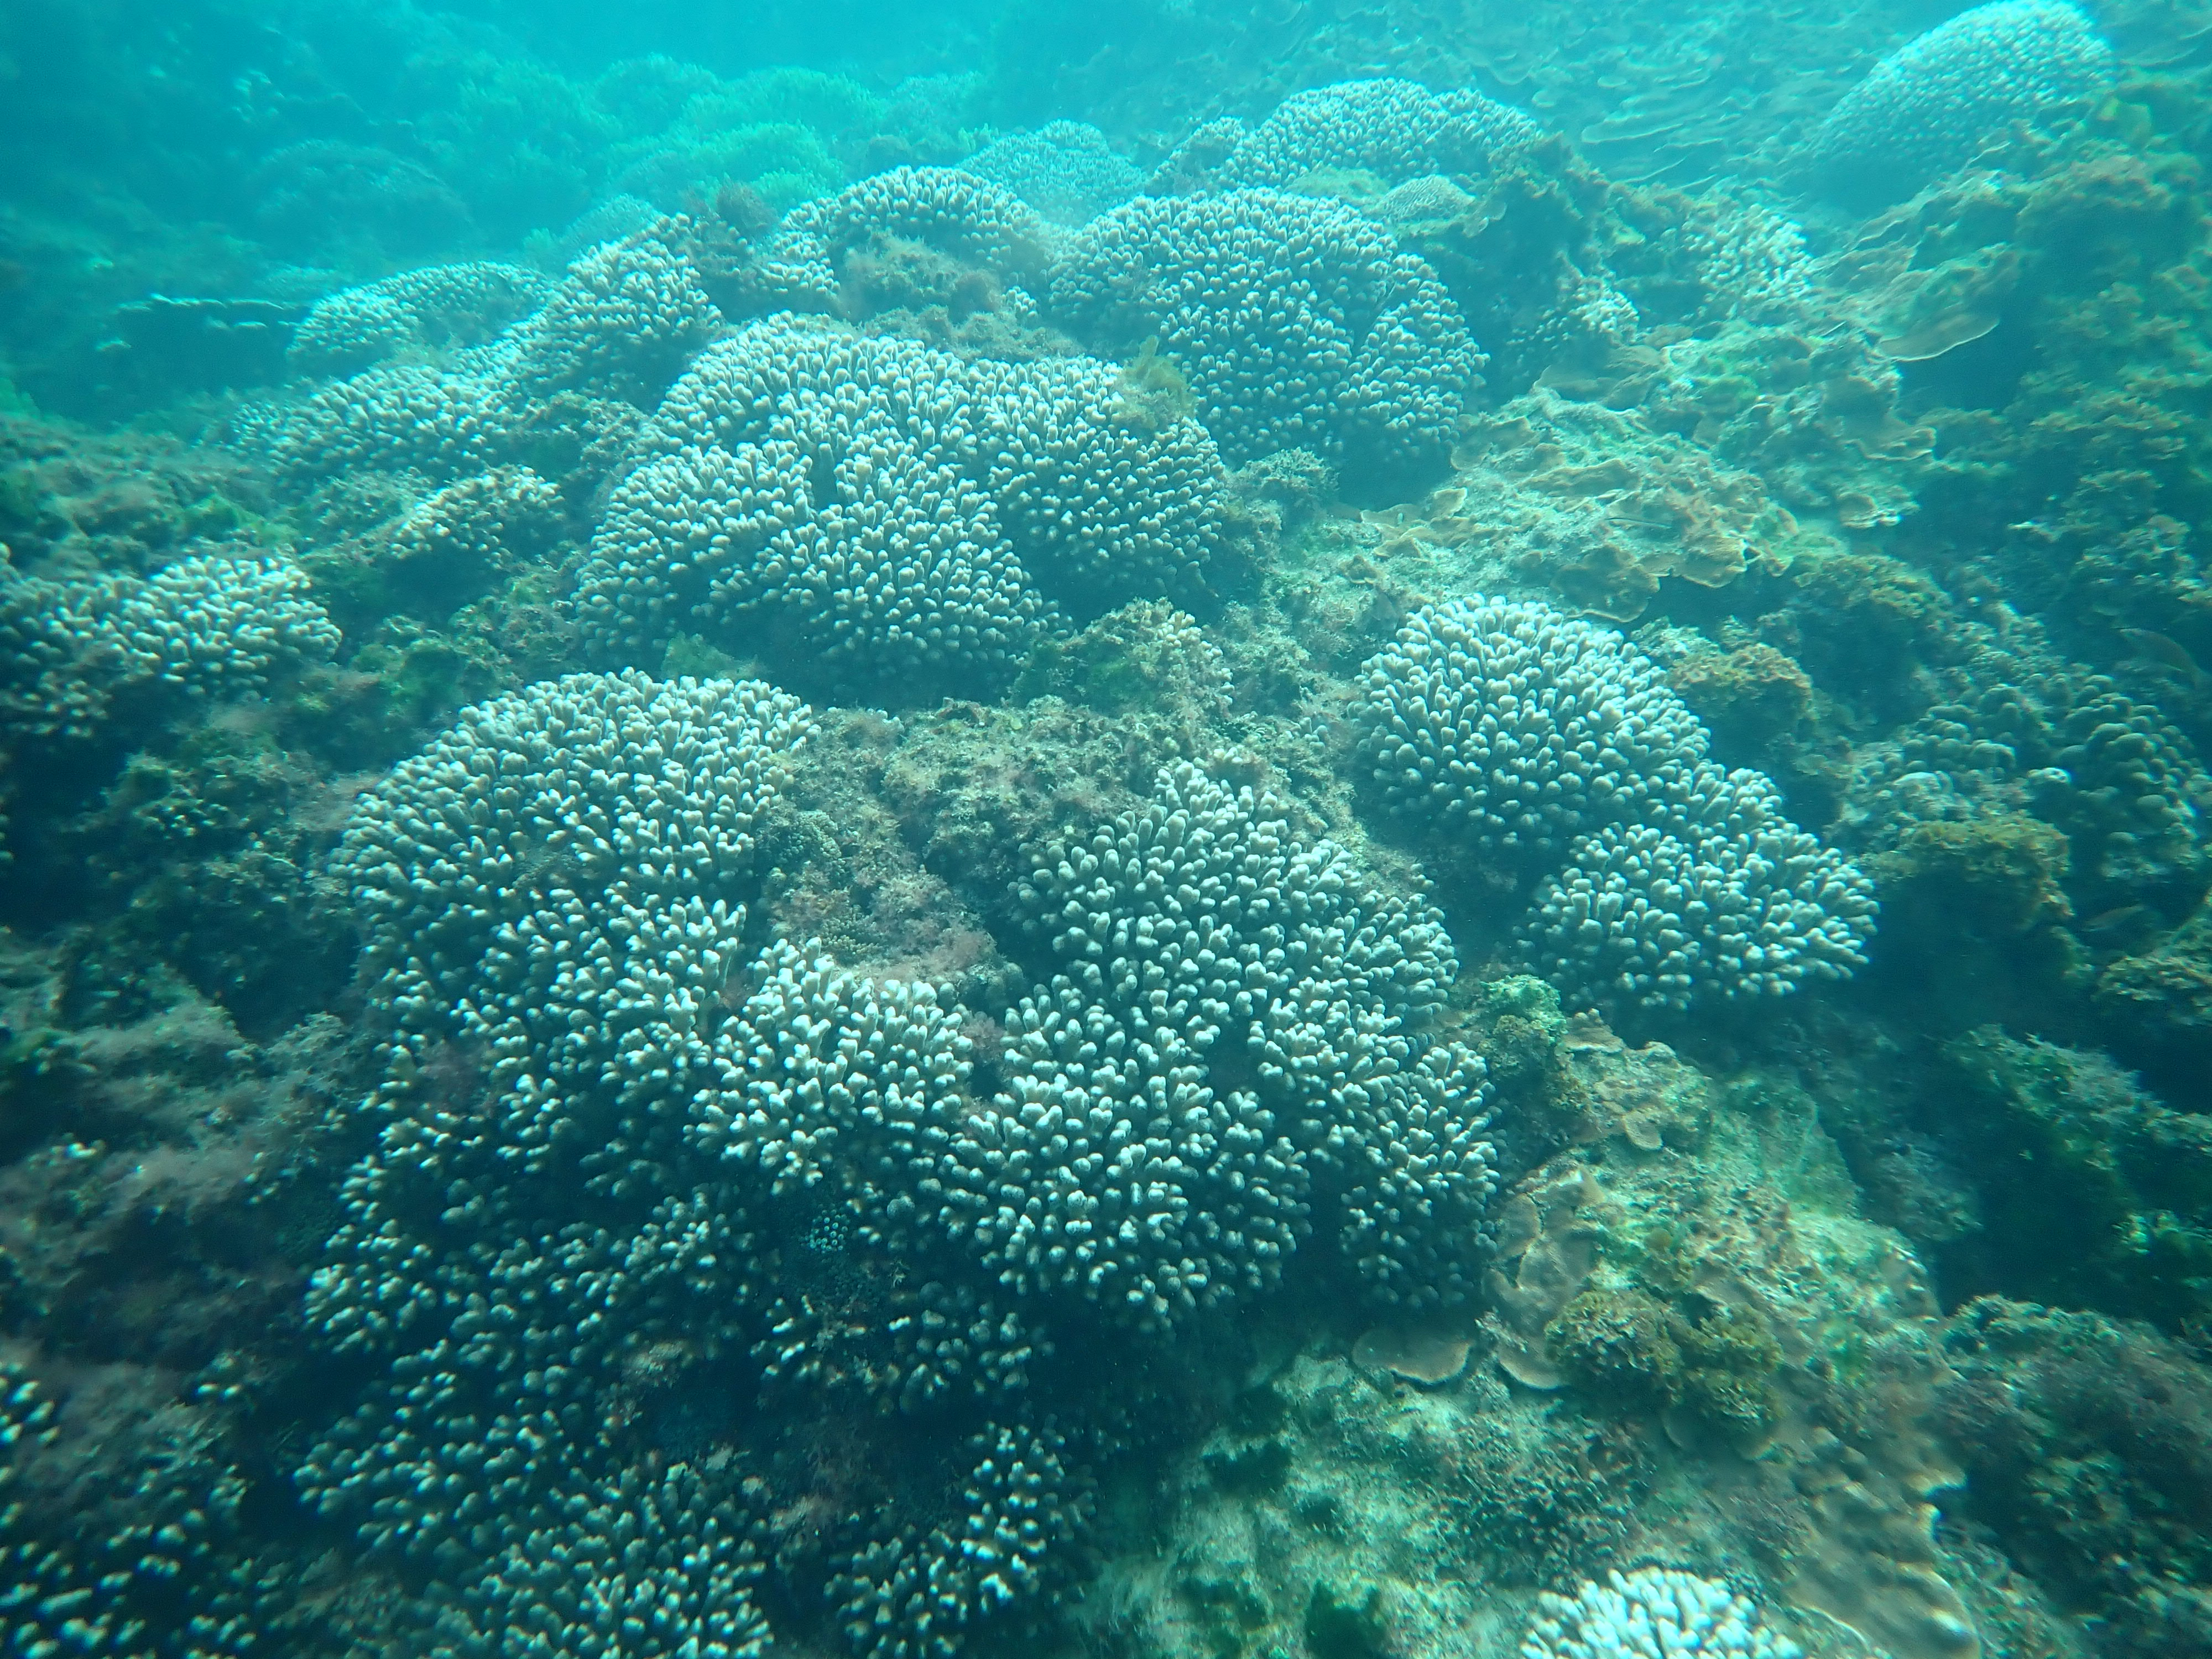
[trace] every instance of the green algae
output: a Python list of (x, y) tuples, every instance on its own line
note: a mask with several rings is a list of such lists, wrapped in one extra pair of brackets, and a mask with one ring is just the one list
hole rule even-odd
[(1552, 1352), (1577, 1386), (1619, 1408), (1656, 1412), (1683, 1407), (1698, 1422), (1739, 1441), (1754, 1443), (1772, 1428), (1778, 1411), (1772, 1379), (1782, 1360), (1779, 1344), (1760, 1317), (1747, 1309), (1714, 1303), (1692, 1291), (1667, 1300), (1633, 1286), (1585, 1290), (1567, 1304), (1545, 1331)]
[(1197, 400), (1188, 380), (1171, 355), (1162, 352), (1158, 335), (1145, 340), (1134, 358), (1123, 367), (1119, 376), (1119, 403), (1115, 417), (1125, 424), (1152, 432), (1194, 416)]

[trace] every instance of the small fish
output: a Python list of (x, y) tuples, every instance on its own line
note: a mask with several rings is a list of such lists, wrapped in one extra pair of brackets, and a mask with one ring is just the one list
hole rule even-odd
[(2137, 654), (2144, 659), (2173, 670), (2184, 676), (2194, 689), (2203, 689), (2209, 678), (2187, 648), (2164, 633), (2136, 628), (2122, 628), (2118, 631)]
[(2130, 930), (2153, 914), (2146, 904), (2135, 903), (2105, 911), (2079, 924), (2078, 933), (2093, 935), (2105, 935)]

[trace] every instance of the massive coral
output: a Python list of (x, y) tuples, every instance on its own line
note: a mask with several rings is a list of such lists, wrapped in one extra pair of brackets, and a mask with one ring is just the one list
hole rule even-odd
[(2094, 95), (2113, 77), (2115, 56), (2085, 14), (2063, 0), (1996, 0), (1950, 18), (1887, 57), (1839, 102), (1806, 144), (1806, 167), (1843, 188), (1892, 200), (1966, 161), (2014, 122), (2027, 122), (2052, 106)]

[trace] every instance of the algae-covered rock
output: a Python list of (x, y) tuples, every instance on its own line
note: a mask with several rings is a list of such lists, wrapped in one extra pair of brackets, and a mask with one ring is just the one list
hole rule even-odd
[[(2112, 1022), (2116, 1050), (2139, 1065), (2176, 1100), (2186, 1101), (2212, 1072), (2212, 900), (2207, 900), (2191, 917), (2148, 951), (2120, 956), (2102, 969), (2094, 990), (2097, 1007)], [(2112, 921), (2115, 926), (2136, 929), (2149, 920), (2146, 910), (2140, 907), (2124, 910)]]
[(1886, 926), (1876, 953), (1876, 975), (1915, 1001), (1924, 1019), (1958, 1029), (2010, 1016), (2034, 1021), (2079, 1003), (2094, 970), (2070, 927), (2074, 910), (2063, 885), (2070, 870), (2067, 838), (2050, 824), (2018, 812), (1980, 817), (1911, 823), (1874, 865), (1883, 899)]
[(1577, 1386), (1615, 1397), (1628, 1405), (1656, 1408), (1677, 1402), (1681, 1398), (1683, 1360), (1666, 1306), (1643, 1291), (1629, 1289), (1613, 1291), (1585, 1291), (1574, 1297), (1546, 1328), (1547, 1343)]
[(2199, 1328), (2212, 1314), (2212, 1117), (2164, 1104), (2101, 1054), (2014, 1038), (1988, 1027), (1948, 1043), (1944, 1052), (1943, 1128), (1966, 1168), (1993, 1172), (1980, 1185), (1981, 1229), (1938, 1256), (1951, 1258), (1946, 1277), (1960, 1292), (1988, 1291), (2148, 1320), (2170, 1331)]
[(1988, 1296), (1963, 1307), (1947, 1327), (1943, 1352), (1954, 1374), (1938, 1392), (1938, 1417), (1963, 1455), (1968, 1479), (1960, 1507), (2062, 1599), (2091, 1613), (2099, 1654), (2129, 1659), (2205, 1652), (2212, 1635), (2212, 1375), (2200, 1358), (2139, 1324)]
[(1712, 732), (1717, 744), (1730, 755), (1759, 751), (1795, 733), (1810, 716), (1813, 685), (1802, 667), (1788, 655), (1771, 645), (1754, 641), (1726, 652), (1709, 650), (1688, 657), (1670, 667), (1668, 682)]

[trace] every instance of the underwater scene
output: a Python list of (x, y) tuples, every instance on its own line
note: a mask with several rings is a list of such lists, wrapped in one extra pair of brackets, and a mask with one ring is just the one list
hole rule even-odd
[(8, 0), (0, 9), (0, 1659), (2212, 1659), (2212, 0)]

